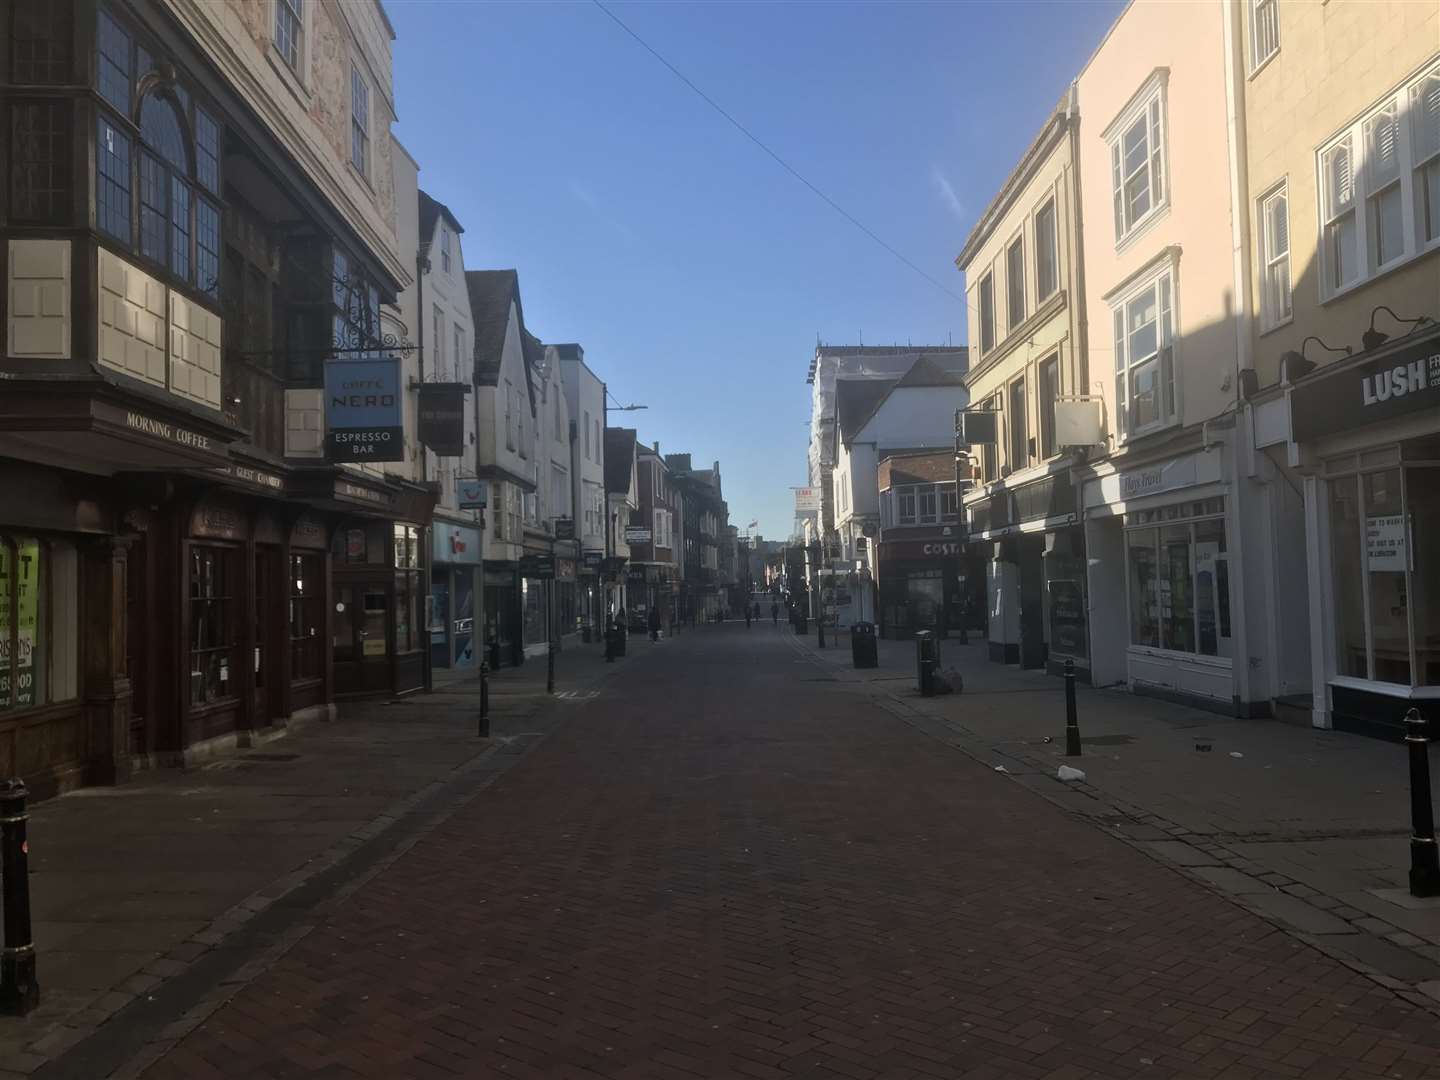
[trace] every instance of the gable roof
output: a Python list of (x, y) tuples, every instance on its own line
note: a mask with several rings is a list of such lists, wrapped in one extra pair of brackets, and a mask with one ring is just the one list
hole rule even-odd
[(836, 421), (842, 441), (848, 444), (888, 394), (898, 380), (884, 379), (841, 379), (836, 384)]
[(618, 428), (605, 428), (604, 433), (604, 456), (605, 488), (607, 493), (627, 494), (630, 489), (637, 437), (636, 429)]
[(511, 304), (515, 308), (525, 361), (523, 365), (532, 414), (536, 405), (531, 359), (531, 346), (527, 345), (523, 309), (518, 283), (518, 272), (513, 269), (499, 270), (466, 270), (465, 276), (470, 302), (474, 339), (475, 385), (495, 387), (498, 383), (503, 360), (503, 351), (508, 329)]
[(465, 231), (448, 207), (428, 195), (423, 189), (418, 194), (418, 223), (420, 252), (427, 252), (434, 236), (437, 218), (444, 217), (448, 222), (455, 233), (460, 234)]

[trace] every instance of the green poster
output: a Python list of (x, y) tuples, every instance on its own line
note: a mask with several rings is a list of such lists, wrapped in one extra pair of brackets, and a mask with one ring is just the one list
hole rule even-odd
[(18, 660), (16, 667), (15, 705), (21, 707), (35, 704), (35, 653), (39, 591), (40, 556), (39, 541), (33, 538), (22, 538), (16, 542), (16, 564), (14, 578), (16, 593)]
[(11, 573), (10, 546), (0, 537), (0, 710), (12, 707), (11, 668), (11, 644), (13, 635), (12, 614), (13, 579)]

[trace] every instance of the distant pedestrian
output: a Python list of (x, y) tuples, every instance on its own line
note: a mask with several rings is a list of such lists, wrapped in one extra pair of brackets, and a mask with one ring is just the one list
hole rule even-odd
[(652, 642), (658, 642), (660, 635), (661, 618), (658, 607), (651, 607), (648, 622)]
[(772, 600), (771, 606), (772, 622), (773, 625), (778, 626), (778, 621), (779, 605), (777, 600)]
[(753, 605), (753, 617), (757, 622), (761, 617), (761, 605), (759, 601), (755, 601)]
[(744, 616), (747, 630), (752, 627), (752, 612), (750, 607), (747, 603), (745, 606)]

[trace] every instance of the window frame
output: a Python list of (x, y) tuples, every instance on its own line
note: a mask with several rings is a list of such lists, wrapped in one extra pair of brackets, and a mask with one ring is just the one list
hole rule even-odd
[[(1315, 149), (1317, 223), (1322, 273), (1318, 274), (1321, 304), (1333, 300), (1440, 248), (1440, 223), (1434, 237), (1425, 239), (1423, 213), (1428, 207), (1419, 188), (1423, 175), (1440, 161), (1440, 139), (1432, 148), (1417, 147), (1415, 107), (1429, 80), (1440, 80), (1440, 61), (1431, 61), (1376, 101)], [(1371, 211), (1377, 197), (1398, 186), (1401, 248), (1395, 256), (1381, 263), (1376, 260), (1376, 230)], [(1394, 176), (1378, 178), (1371, 157), (1371, 123), (1388, 110), (1394, 110), (1397, 160)], [(1353, 213), (1354, 277), (1337, 283), (1332, 229)], [(1350, 154), (1350, 196), (1345, 208), (1335, 211), (1327, 158), (1343, 146)], [(1440, 222), (1440, 206), (1433, 209)]]
[(441, 267), (443, 272), (448, 274), (452, 271), (450, 236), (450, 232), (445, 222), (442, 218), (439, 224), (441, 243)]
[[(188, 547), (186, 594), (187, 629), (186, 636), (189, 671), (192, 682), (186, 703), (187, 711), (227, 706), (239, 700), (243, 693), (240, 658), (241, 637), (240, 618), (244, 602), (239, 579), (242, 548), (236, 544), (207, 540), (189, 542)], [(201, 657), (207, 662), (216, 657), (226, 666), (235, 669), (219, 685), (229, 684), (229, 689), (210, 697), (203, 684), (201, 696), (196, 699), (194, 677), (205, 672), (197, 671), (196, 665)], [(200, 595), (195, 577), (197, 562), (206, 553), (210, 554), (215, 566), (222, 567), (225, 579), (220, 593)], [(225, 640), (221, 644), (201, 647), (197, 643), (197, 603), (208, 611), (217, 612), (218, 631)]]
[[(1052, 193), (1037, 207), (1032, 216), (1032, 227), (1034, 238), (1035, 260), (1036, 310), (1060, 290), (1060, 273), (1058, 231), (1058, 205), (1056, 196)], [(1050, 229), (1048, 248), (1050, 266), (1050, 287), (1042, 292), (1042, 256), (1046, 251), (1046, 247), (1042, 246), (1040, 224), (1042, 216), (1049, 211)]]
[[(1249, 5), (1250, 65), (1249, 74), (1253, 76), (1262, 68), (1280, 51), (1280, 5), (1278, 0), (1251, 0)], [(1260, 50), (1262, 40), (1261, 21), (1265, 16), (1261, 13), (1267, 9), (1269, 13), (1270, 23), (1270, 32), (1273, 38), (1270, 48), (1262, 54)]]
[[(1124, 443), (1176, 425), (1183, 412), (1176, 354), (1177, 343), (1178, 305), (1177, 275), (1173, 264), (1169, 261), (1110, 302), (1112, 326), (1125, 325), (1125, 331), (1114, 338), (1115, 372), (1114, 392), (1118, 442)], [(1129, 342), (1134, 332), (1128, 325), (1129, 307), (1147, 293), (1153, 293), (1155, 300), (1156, 350), (1137, 363), (1129, 356)], [(1132, 425), (1130, 389), (1134, 372), (1152, 362), (1159, 367), (1157, 391), (1161, 396), (1156, 419), (1138, 427)], [(1168, 328), (1162, 321), (1167, 317), (1161, 282), (1167, 282), (1169, 287)], [(1119, 388), (1122, 383), (1125, 388), (1123, 394)]]
[[(1260, 323), (1262, 334), (1293, 322), (1293, 284), (1290, 261), (1290, 229), (1288, 215), (1288, 177), (1274, 185), (1256, 200), (1258, 225), (1256, 231), (1261, 288)], [(1285, 238), (1285, 251), (1277, 253), (1271, 226), (1272, 222), (1271, 207), (1279, 200), (1284, 200)], [(1282, 313), (1272, 290), (1272, 272), (1282, 269), (1284, 279), (1284, 309)]]
[[(1126, 611), (1127, 615), (1126, 648), (1176, 656), (1197, 658), (1202, 663), (1234, 665), (1236, 656), (1225, 656), (1220, 650), (1220, 640), (1228, 641), (1233, 652), (1235, 645), (1234, 585), (1231, 563), (1235, 557), (1235, 547), (1229, 523), (1229, 505), (1224, 496), (1215, 496), (1197, 503), (1173, 503), (1151, 510), (1127, 512), (1122, 523)], [(1196, 650), (1188, 651), (1166, 646), (1163, 613), (1156, 623), (1157, 644), (1135, 641), (1134, 575), (1131, 535), (1150, 531), (1155, 542), (1147, 548), (1155, 558), (1154, 565), (1158, 576), (1163, 569), (1164, 532), (1167, 527), (1185, 528), (1188, 532), (1188, 564), (1190, 591), (1190, 631)], [(1216, 653), (1201, 652), (1201, 608), (1197, 583), (1200, 571), (1196, 561), (1197, 527), (1212, 522), (1221, 523), (1225, 550), (1217, 558), (1214, 604)], [(1221, 596), (1218, 564), (1223, 561), (1225, 565), (1224, 577), (1225, 595)], [(1228, 635), (1221, 633), (1227, 625), (1230, 631)], [(1160, 594), (1157, 577), (1157, 602)], [(1180, 513), (1166, 514), (1178, 509)]]
[[(1026, 290), (1025, 241), (1023, 228), (1015, 233), (1005, 248), (1006, 297), (1007, 305), (1007, 335), (1012, 334), (1023, 324), (1028, 314)], [(1018, 289), (1016, 285), (1016, 255), (1018, 251)]]
[[(80, 552), (71, 544), (54, 534), (19, 527), (0, 531), (0, 558), (8, 562), (11, 572), (8, 576), (8, 592), (0, 591), (0, 720), (11, 721), (29, 711), (77, 702), (81, 696), (80, 681), (83, 677), (77, 638), (65, 649), (70, 659), (72, 684), (68, 696), (59, 697), (57, 690), (57, 600), (55, 579), (56, 551), (61, 545), (70, 548), (74, 578), (69, 584), (74, 594), (74, 618), (80, 618)], [(22, 703), (18, 699), (26, 690), (20, 684), (22, 653), (20, 646), (20, 589), (14, 586), (19, 579), (19, 553), (23, 542), (34, 542), (38, 561), (35, 583), (35, 624), (31, 644), (32, 656), (39, 651), (41, 670), (37, 673), (32, 662), (31, 701)], [(61, 633), (78, 632), (78, 626), (58, 628)]]
[(988, 270), (977, 284), (977, 314), (980, 325), (980, 352), (982, 356), (993, 351), (997, 344), (996, 331), (996, 316), (994, 298), (994, 270)]
[[(350, 120), (351, 145), (349, 157), (350, 166), (369, 184), (373, 168), (372, 154), (371, 107), (371, 90), (370, 85), (358, 62), (352, 59), (351, 65)], [(277, 0), (278, 4), (287, 0)]]
[[(289, 72), (304, 86), (306, 82), (305, 74), (308, 67), (308, 41), (305, 0), (272, 0), (274, 7), (270, 24), (271, 35), (270, 40), (271, 48)], [(295, 22), (290, 31), (294, 54), (293, 59), (282, 44), (281, 17), (287, 17)]]
[(1037, 366), (1036, 393), (1038, 428), (1036, 440), (1039, 461), (1048, 461), (1059, 453), (1056, 437), (1054, 407), (1060, 401), (1061, 390), (1060, 355), (1058, 350), (1041, 360)]
[[(1019, 472), (1030, 465), (1030, 457), (1028, 446), (1028, 413), (1029, 397), (1026, 373), (1022, 374), (1006, 383), (1004, 393), (1006, 408), (1006, 424), (1005, 467), (1009, 473)], [(1016, 408), (1015, 395), (1018, 387), (1021, 408)]]
[[(1131, 103), (1107, 127), (1103, 136), (1109, 149), (1112, 180), (1112, 211), (1114, 218), (1114, 241), (1117, 252), (1169, 207), (1170, 185), (1168, 162), (1168, 103), (1166, 71), (1162, 69), (1150, 76), (1137, 92)], [(1139, 169), (1125, 171), (1124, 137), (1143, 119), (1146, 140), (1144, 166), (1149, 203), (1145, 211), (1132, 219), (1129, 215), (1127, 185), (1140, 173)]]

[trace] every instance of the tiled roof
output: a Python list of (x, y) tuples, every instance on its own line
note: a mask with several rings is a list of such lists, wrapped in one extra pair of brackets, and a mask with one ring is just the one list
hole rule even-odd
[(463, 227), (446, 205), (430, 197), (424, 190), (418, 192), (418, 220), (419, 242), (422, 252), (427, 250), (434, 234), (436, 221), (441, 215), (447, 220), (455, 233), (460, 234), (464, 232)]
[(894, 379), (841, 379), (836, 384), (836, 418), (842, 442), (849, 443), (896, 383)]
[(964, 386), (964, 378), (962, 374), (944, 369), (930, 359), (926, 355), (922, 354), (896, 384), (894, 388), (916, 387)]

